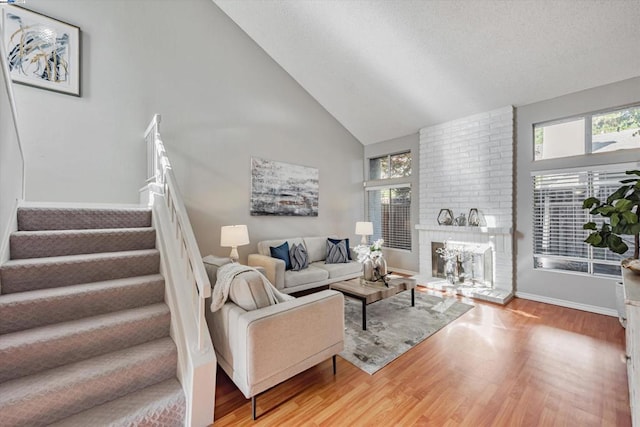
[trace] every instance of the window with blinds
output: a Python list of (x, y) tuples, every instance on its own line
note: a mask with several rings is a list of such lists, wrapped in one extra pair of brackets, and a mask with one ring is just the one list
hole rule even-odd
[[(590, 231), (583, 229), (583, 224), (593, 220), (600, 226), (603, 218), (589, 216), (588, 210), (582, 208), (583, 201), (589, 197), (605, 199), (620, 186), (620, 180), (627, 178), (623, 170), (588, 170), (563, 173), (548, 173), (542, 172), (533, 177), (534, 196), (533, 207), (534, 268), (560, 270), (594, 275), (621, 276), (620, 265), (621, 259), (631, 256), (631, 248), (627, 254), (616, 254), (605, 248), (594, 248), (584, 242)], [(632, 236), (622, 236), (626, 240)]]
[(373, 223), (374, 229), (373, 240), (384, 239), (384, 247), (396, 249), (411, 250), (411, 194), (410, 179), (412, 171), (411, 152), (407, 151), (369, 159), (369, 181), (365, 182), (366, 190), (367, 216), (369, 221)]
[(384, 239), (384, 246), (389, 248), (411, 250), (411, 220), (410, 216), (411, 206), (411, 190), (409, 186), (400, 186), (396, 187), (380, 187), (367, 189), (368, 219), (374, 224), (374, 233), (372, 237), (374, 241), (378, 239)]

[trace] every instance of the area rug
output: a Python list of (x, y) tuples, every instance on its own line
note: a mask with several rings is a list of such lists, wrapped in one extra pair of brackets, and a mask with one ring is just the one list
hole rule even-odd
[(394, 296), (367, 306), (367, 331), (362, 331), (362, 302), (345, 296), (345, 348), (340, 356), (364, 371), (372, 375), (398, 357), (442, 328), (472, 308), (474, 306), (459, 302), (454, 298), (448, 298), (426, 294), (422, 292), (415, 292), (415, 308), (410, 305), (410, 292), (403, 292)]

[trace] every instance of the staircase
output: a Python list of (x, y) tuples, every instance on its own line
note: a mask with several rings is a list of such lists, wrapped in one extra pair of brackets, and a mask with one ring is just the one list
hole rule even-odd
[(10, 236), (10, 260), (0, 267), (0, 426), (62, 426), (147, 425), (180, 426), (185, 422), (185, 395), (176, 377), (177, 349), (169, 334), (171, 314), (164, 300), (164, 279), (159, 273), (160, 254), (155, 247), (155, 231), (151, 226), (151, 211), (143, 208), (94, 209), (40, 207), (18, 208), (18, 230)]

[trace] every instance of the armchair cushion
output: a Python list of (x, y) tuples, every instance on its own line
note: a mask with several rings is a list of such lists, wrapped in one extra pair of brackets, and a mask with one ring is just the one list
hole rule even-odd
[(229, 299), (245, 310), (249, 311), (269, 306), (278, 302), (274, 297), (273, 291), (266, 288), (273, 286), (264, 280), (262, 275), (256, 271), (248, 271), (235, 276), (232, 280), (229, 292)]

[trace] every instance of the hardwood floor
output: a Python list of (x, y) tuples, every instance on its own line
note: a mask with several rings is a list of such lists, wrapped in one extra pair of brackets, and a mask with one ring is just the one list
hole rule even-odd
[(333, 377), (331, 359), (260, 395), (258, 399), (258, 421), (251, 421), (251, 405), (222, 371), (218, 370), (215, 413), (215, 426), (270, 426), (293, 425), (330, 426), (359, 425), (394, 426), (631, 426), (624, 350), (624, 330), (615, 318), (515, 298), (507, 307), (474, 301), (474, 308), (373, 375), (369, 375), (338, 356), (338, 374)]

